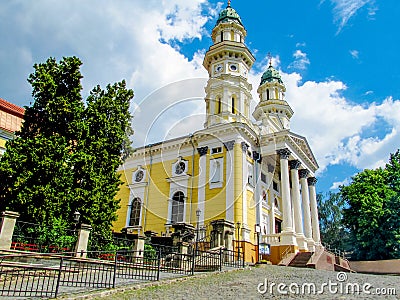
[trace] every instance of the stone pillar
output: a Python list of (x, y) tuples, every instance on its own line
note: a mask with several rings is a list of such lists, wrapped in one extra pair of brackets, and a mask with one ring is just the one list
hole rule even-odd
[(142, 258), (144, 255), (144, 247), (146, 239), (146, 236), (138, 235), (136, 239), (134, 241), (134, 248), (135, 254), (134, 256), (138, 258)]
[(313, 238), (317, 246), (321, 244), (320, 239), (319, 221), (318, 216), (318, 210), (316, 196), (315, 183), (316, 185), (317, 179), (314, 177), (309, 177), (308, 180), (309, 194), (310, 200), (311, 214), (311, 218), (313, 233)]
[[(228, 250), (232, 251), (233, 249), (233, 238), (234, 232), (232, 231), (228, 231), (226, 232), (225, 233), (225, 248)], [(234, 231), (234, 228), (233, 229)]]
[(90, 225), (85, 224), (81, 224), (80, 228), (78, 232), (78, 237), (75, 248), (75, 256), (81, 258), (86, 258), (87, 256), (87, 249), (90, 232), (92, 228)]
[(199, 221), (199, 225), (200, 227), (204, 226), (205, 212), (205, 198), (206, 176), (206, 165), (208, 148), (206, 145), (205, 147), (201, 147), (197, 148), (200, 157), (199, 160), (199, 168), (198, 189), (198, 203), (197, 207), (200, 211)]
[(19, 216), (19, 213), (10, 211), (3, 211), (2, 214), (2, 219), (0, 231), (0, 250), (10, 250), (12, 242), (12, 238), (14, 231), (16, 220)]
[(310, 251), (314, 252), (315, 250), (314, 242), (312, 238), (312, 229), (310, 211), (309, 194), (308, 189), (307, 178), (309, 174), (309, 171), (305, 169), (301, 169), (299, 172), (301, 188), (302, 202), (303, 219), (304, 225), (304, 232), (309, 251)]
[(283, 245), (297, 245), (295, 238), (295, 234), (293, 229), (292, 214), (291, 202), (290, 195), (290, 190), (289, 173), (288, 160), (290, 153), (291, 153), (289, 149), (281, 149), (276, 151), (280, 158), (281, 180), (281, 186), (282, 208), (283, 220), (282, 224), (281, 243)]
[(301, 210), (300, 195), (298, 168), (300, 167), (301, 163), (299, 160), (293, 160), (289, 162), (291, 170), (292, 190), (292, 198), (293, 204), (294, 220), (296, 239), (300, 250), (308, 250), (303, 231), (303, 223)]

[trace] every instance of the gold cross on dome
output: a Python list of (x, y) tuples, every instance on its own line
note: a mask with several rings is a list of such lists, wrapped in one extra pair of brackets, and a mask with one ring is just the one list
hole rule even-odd
[(228, 0), (228, 7), (232, 6), (231, 5), (231, 0)]
[(271, 67), (272, 63), (272, 56), (270, 52), (268, 52), (267, 56), (269, 60), (269, 64)]

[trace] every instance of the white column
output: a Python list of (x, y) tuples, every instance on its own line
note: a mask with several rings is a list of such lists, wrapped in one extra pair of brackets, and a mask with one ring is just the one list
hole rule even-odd
[(270, 222), (270, 234), (274, 234), (275, 232), (275, 201), (273, 193), (273, 179), (275, 167), (273, 165), (269, 164), (267, 165), (268, 169), (268, 181), (269, 185), (268, 190), (268, 198), (270, 205), (270, 210), (269, 214)]
[(206, 164), (208, 147), (206, 145), (205, 147), (201, 147), (197, 148), (200, 157), (199, 160), (199, 165), (198, 186), (198, 203), (197, 208), (201, 211), (199, 219), (199, 226), (204, 226), (205, 212), (205, 197), (206, 175)]
[(292, 214), (291, 202), (290, 195), (290, 190), (289, 173), (288, 160), (290, 153), (291, 153), (289, 149), (281, 149), (276, 151), (280, 158), (281, 182), (282, 211), (283, 217), (281, 239), (281, 245), (297, 245), (295, 238), (295, 234), (293, 229)]
[(292, 197), (294, 217), (294, 221), (296, 237), (297, 242), (299, 246), (300, 250), (308, 250), (303, 231), (303, 225), (301, 209), (300, 196), (299, 177), (298, 173), (298, 169), (302, 163), (298, 160), (293, 160), (289, 162), (291, 170), (292, 193)]
[(302, 202), (303, 219), (304, 225), (304, 232), (306, 240), (309, 250), (313, 252), (315, 249), (314, 244), (315, 246), (315, 244), (312, 238), (312, 229), (310, 211), (309, 194), (308, 189), (307, 178), (309, 174), (309, 171), (305, 169), (301, 169), (299, 172), (301, 188)]
[(318, 212), (316, 196), (315, 183), (316, 185), (317, 179), (314, 177), (310, 177), (307, 179), (308, 183), (309, 192), (310, 200), (311, 214), (311, 218), (313, 233), (313, 238), (316, 244), (316, 245), (320, 245), (320, 234), (319, 225)]
[(226, 160), (226, 170), (225, 174), (226, 178), (226, 217), (225, 219), (230, 222), (234, 222), (234, 152), (233, 152), (235, 141), (231, 141), (224, 144), (227, 151)]

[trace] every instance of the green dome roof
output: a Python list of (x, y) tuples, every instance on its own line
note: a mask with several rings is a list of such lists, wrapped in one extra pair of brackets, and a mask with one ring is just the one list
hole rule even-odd
[(261, 82), (260, 85), (264, 84), (265, 82), (269, 82), (278, 81), (278, 82), (283, 84), (283, 82), (281, 78), (281, 76), (277, 70), (270, 65), (269, 65), (268, 69), (265, 71), (261, 78)]
[(231, 21), (239, 24), (243, 26), (241, 19), (238, 13), (228, 4), (228, 7), (226, 8), (220, 12), (219, 17), (216, 24), (217, 25), (220, 23), (226, 23)]

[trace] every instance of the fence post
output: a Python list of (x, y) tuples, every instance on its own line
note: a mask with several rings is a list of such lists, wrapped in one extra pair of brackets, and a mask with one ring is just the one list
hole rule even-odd
[(57, 298), (60, 284), (62, 270), (63, 264), (63, 258), (61, 255), (60, 260), (59, 272), (58, 273), (56, 287), (55, 294), (54, 298)]
[(222, 262), (223, 257), (222, 254), (223, 253), (222, 248), (220, 248), (219, 255), (220, 263), (219, 270), (222, 271), (222, 267), (223, 261)]
[(194, 250), (193, 248), (192, 255), (192, 262), (191, 275), (194, 275), (195, 265), (195, 258), (197, 250)]
[(116, 282), (117, 269), (118, 257), (118, 250), (115, 251), (114, 264), (114, 270), (113, 279), (113, 283), (112, 287), (115, 288)]
[(158, 249), (158, 254), (157, 252), (158, 260), (157, 275), (157, 281), (159, 281), (160, 276), (161, 260), (161, 249)]
[(80, 228), (78, 232), (78, 237), (75, 248), (75, 256), (78, 257), (86, 258), (87, 254), (87, 249), (90, 232), (92, 228), (90, 225), (85, 224), (81, 224)]
[(19, 213), (10, 211), (3, 211), (2, 214), (3, 218), (2, 219), (0, 230), (0, 250), (10, 250), (12, 242), (12, 238), (14, 231), (16, 220), (19, 216)]
[(142, 262), (142, 260), (144, 256), (145, 246), (146, 236), (144, 236), (138, 235), (136, 239), (134, 241), (134, 260), (137, 261)]

